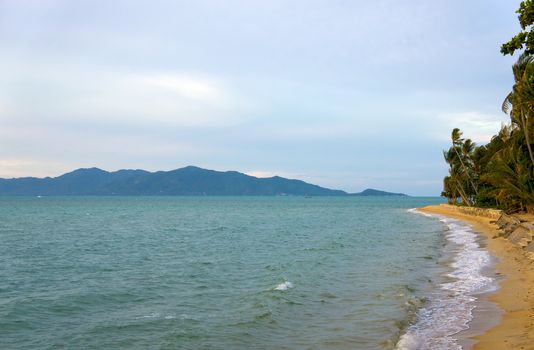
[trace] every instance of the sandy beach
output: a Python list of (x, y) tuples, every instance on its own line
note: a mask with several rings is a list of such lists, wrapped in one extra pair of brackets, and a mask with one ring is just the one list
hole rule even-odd
[(481, 335), (474, 337), (475, 344), (473, 350), (534, 349), (534, 261), (528, 258), (524, 251), (518, 246), (503, 237), (496, 237), (500, 229), (492, 222), (496, 219), (477, 215), (468, 214), (451, 205), (439, 205), (426, 207), (419, 209), (424, 212), (443, 215), (463, 220), (471, 224), (474, 229), (487, 237), (487, 241), (489, 252), (500, 260), (497, 266), (497, 272), (504, 276), (499, 285), (499, 291), (486, 297), (497, 305), (503, 312), (501, 322)]

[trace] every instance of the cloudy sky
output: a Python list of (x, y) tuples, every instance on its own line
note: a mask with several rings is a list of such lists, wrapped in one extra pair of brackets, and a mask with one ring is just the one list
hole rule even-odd
[(80, 167), (99, 167), (110, 171), (129, 167), (164, 171), (190, 165), (219, 170), (236, 170), (257, 176), (281, 175), (348, 191), (359, 191), (368, 187), (419, 195), (438, 195), (441, 190), (441, 180), (446, 172), (441, 150), (447, 148), (452, 127), (460, 127), (466, 136), (484, 144), (508, 118), (499, 109), (512, 84), (511, 68), (514, 58), (501, 56), (499, 46), (520, 30), (515, 12), (520, 1), (484, 0), (310, 0), (140, 1), (0, 0), (0, 177), (55, 176)]

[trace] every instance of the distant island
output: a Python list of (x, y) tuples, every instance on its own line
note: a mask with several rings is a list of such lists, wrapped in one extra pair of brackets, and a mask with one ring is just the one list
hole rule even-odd
[(406, 194), (400, 193), (394, 193), (373, 189), (367, 189), (359, 193), (356, 193), (350, 194), (348, 195), (355, 196), (407, 196)]
[(152, 196), (157, 195), (180, 196), (270, 196), (281, 195), (304, 196), (407, 196), (404, 194), (368, 189), (360, 193), (351, 194), (341, 190), (334, 190), (307, 183), (301, 180), (289, 179), (277, 176), (266, 178), (259, 178), (234, 171), (223, 172), (204, 169), (193, 166), (187, 166), (176, 170), (151, 172), (143, 170), (121, 170), (110, 172), (97, 168), (86, 168), (78, 169), (60, 176), (42, 178), (28, 177), (8, 179), (0, 179), (0, 196), (30, 196), (97, 195)]

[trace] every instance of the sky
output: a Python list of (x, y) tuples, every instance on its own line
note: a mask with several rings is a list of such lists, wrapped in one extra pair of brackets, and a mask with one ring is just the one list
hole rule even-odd
[(350, 192), (373, 188), (416, 195), (439, 195), (447, 168), (441, 152), (449, 147), (451, 129), (457, 127), (478, 144), (486, 143), (509, 118), (501, 110), (502, 101), (513, 85), (511, 66), (517, 57), (502, 57), (498, 48), (520, 30), (516, 12), (520, 1), (484, 0), (284, 0), (208, 0), (148, 1), (92, 0), (0, 0), (0, 177), (55, 176), (82, 167), (98, 167), (110, 171), (121, 169), (169, 170), (191, 165), (222, 171), (235, 170), (259, 177), (278, 175)]

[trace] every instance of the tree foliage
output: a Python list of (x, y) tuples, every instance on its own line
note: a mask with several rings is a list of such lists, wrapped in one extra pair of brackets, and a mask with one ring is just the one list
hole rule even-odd
[(525, 48), (525, 53), (530, 54), (534, 54), (534, 29), (532, 26), (534, 22), (534, 0), (526, 0), (521, 2), (519, 9), (517, 10), (518, 16), (522, 31), (517, 34), (509, 41), (501, 46), (501, 52), (505, 55), (513, 55), (515, 51)]
[[(510, 211), (534, 211), (534, 168), (527, 149), (523, 132), (516, 125), (503, 125), (499, 133), (486, 145), (477, 146), (470, 140), (461, 138), (446, 151), (444, 151), (445, 160), (449, 165), (449, 173), (444, 180), (444, 188), (442, 195), (448, 198), (449, 203), (485, 207), (496, 207)], [(454, 129), (453, 134), (462, 135), (461, 131)]]
[(451, 147), (443, 154), (449, 166), (449, 174), (444, 179), (444, 187), (442, 195), (448, 198), (449, 203), (485, 207), (496, 207), (510, 211), (523, 211), (534, 212), (534, 154), (532, 142), (534, 138), (534, 7), (534, 0), (522, 1), (518, 12), (522, 31), (501, 47), (501, 52), (506, 55), (524, 48), (524, 51), (513, 66), (514, 85), (504, 101), (502, 107), (502, 111), (510, 115), (510, 123), (502, 126), (498, 134), (486, 145), (477, 146), (469, 139), (464, 139), (460, 129), (454, 129), (451, 134)]

